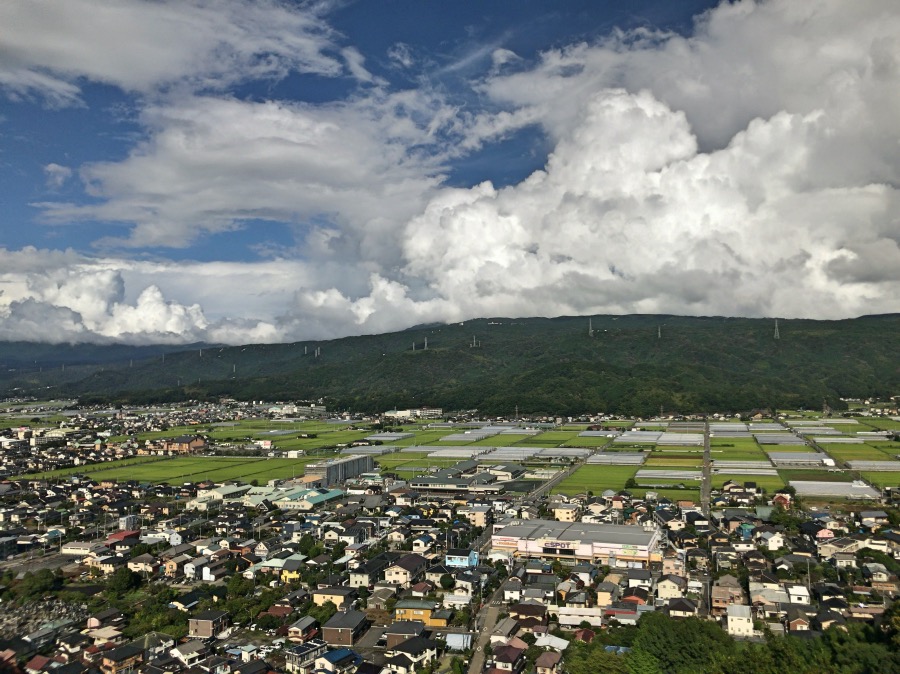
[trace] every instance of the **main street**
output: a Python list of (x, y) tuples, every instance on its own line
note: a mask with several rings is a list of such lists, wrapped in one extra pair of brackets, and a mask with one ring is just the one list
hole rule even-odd
[(704, 419), (704, 448), (701, 489), (701, 509), (704, 515), (708, 516), (710, 507), (711, 497), (711, 473), (712, 465), (710, 443), (710, 430), (708, 418)]
[[(473, 656), (469, 664), (468, 674), (481, 674), (485, 661), (484, 648), (489, 644), (490, 636), (496, 625), (498, 617), (501, 611), (502, 599), (502, 589), (498, 588), (483, 604), (474, 618), (474, 629), (478, 635)], [(582, 463), (574, 462), (571, 466), (561, 471), (532, 491), (526, 496), (517, 500), (517, 505), (524, 500), (535, 500), (539, 498), (573, 473)], [(474, 542), (473, 547), (478, 549), (480, 554), (484, 554), (490, 547), (492, 528), (488, 526), (478, 539)]]

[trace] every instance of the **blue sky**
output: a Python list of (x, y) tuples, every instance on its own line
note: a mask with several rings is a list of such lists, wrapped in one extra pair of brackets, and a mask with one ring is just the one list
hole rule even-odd
[(1, 5), (0, 82), (0, 315), (0, 339), (150, 343), (297, 341), (394, 330), (429, 321), (462, 321), (473, 317), (613, 313), (664, 313), (831, 318), (900, 311), (900, 225), (897, 190), (900, 161), (900, 11), (888, 0), (848, 4), (832, 0), (715, 3), (705, 2), (349, 2), (69, 0), (65, 3), (14, 0)]

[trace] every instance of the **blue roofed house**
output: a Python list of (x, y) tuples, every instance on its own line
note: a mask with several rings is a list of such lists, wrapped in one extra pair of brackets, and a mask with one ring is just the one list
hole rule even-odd
[(321, 671), (330, 672), (334, 674), (341, 674), (354, 671), (358, 665), (362, 662), (362, 657), (354, 651), (348, 648), (341, 648), (324, 653), (315, 659), (315, 671)]

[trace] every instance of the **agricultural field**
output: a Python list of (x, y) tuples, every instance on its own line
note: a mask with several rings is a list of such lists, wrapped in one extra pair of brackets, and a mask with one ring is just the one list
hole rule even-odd
[(644, 467), (668, 467), (678, 469), (687, 469), (698, 468), (702, 466), (703, 460), (702, 454), (695, 456), (686, 455), (662, 456), (656, 454), (652, 454), (644, 463)]
[(849, 482), (854, 480), (853, 474), (850, 471), (832, 472), (827, 469), (781, 469), (777, 471), (779, 475), (786, 483), (792, 480), (834, 482)]
[(726, 481), (731, 480), (739, 484), (743, 484), (746, 482), (754, 482), (768, 494), (771, 494), (785, 486), (785, 482), (780, 476), (762, 475), (736, 475), (724, 473), (716, 473), (711, 476), (712, 487), (719, 490)]
[(859, 429), (862, 430), (883, 430), (900, 431), (900, 421), (896, 421), (888, 418), (878, 418), (866, 417), (857, 419), (860, 425), (867, 426), (867, 429)]
[(104, 470), (94, 471), (92, 466), (84, 466), (80, 472), (97, 479), (126, 481), (179, 483), (187, 481), (195, 482), (208, 479), (218, 482), (229, 480), (240, 480), (246, 482), (256, 479), (262, 484), (269, 479), (288, 478), (303, 475), (306, 464), (316, 461), (315, 456), (297, 459), (209, 457), (184, 457), (127, 464), (126, 460), (112, 463), (116, 467), (108, 468), (103, 464), (98, 464)]
[(657, 494), (659, 498), (667, 498), (673, 501), (677, 501), (688, 500), (693, 501), (699, 504), (701, 499), (701, 494), (699, 488), (695, 489), (690, 488), (682, 489), (652, 489), (637, 488), (629, 490), (632, 494), (643, 498), (649, 490)]
[(612, 438), (595, 436), (579, 437), (577, 435), (561, 445), (563, 447), (572, 447), (593, 448), (602, 447), (608, 444), (612, 441)]
[(528, 436), (515, 443), (519, 446), (554, 448), (558, 447), (570, 440), (577, 437), (577, 432), (573, 431), (566, 431), (555, 430), (551, 431), (546, 431), (535, 436)]
[(766, 447), (767, 456), (770, 453), (776, 453), (780, 452), (785, 453), (806, 453), (813, 454), (817, 451), (812, 447), (808, 445), (772, 445)]
[(881, 488), (888, 487), (900, 487), (900, 470), (896, 471), (866, 471), (860, 473), (862, 477), (874, 485)]
[(394, 472), (400, 475), (410, 472), (415, 475), (427, 472), (430, 467), (443, 468), (452, 466), (459, 462), (459, 458), (443, 457), (428, 458), (426, 453), (396, 453), (378, 457), (374, 457), (382, 472)]
[(391, 441), (384, 444), (387, 444), (405, 447), (416, 445), (425, 445), (437, 443), (439, 440), (449, 434), (446, 429), (436, 430), (428, 430), (410, 429), (404, 432), (411, 432), (416, 433), (414, 437), (396, 441)]
[(55, 480), (79, 474), (96, 475), (98, 479), (102, 479), (107, 471), (126, 466), (131, 466), (153, 462), (165, 461), (170, 459), (152, 456), (139, 456), (105, 462), (99, 462), (94, 464), (71, 467), (46, 472), (29, 474), (20, 476), (24, 479), (38, 479)]
[(819, 446), (834, 458), (842, 461), (855, 460), (886, 461), (891, 459), (892, 455), (884, 452), (872, 445), (865, 444), (861, 445), (833, 444), (820, 443)]
[(628, 478), (633, 478), (639, 467), (632, 466), (583, 465), (552, 489), (552, 493), (561, 493), (569, 495), (590, 491), (598, 495), (607, 489), (622, 490)]
[(524, 434), (499, 434), (469, 443), (475, 447), (505, 447), (519, 444), (535, 436)]
[(742, 461), (752, 461), (767, 460), (767, 456), (765, 453), (754, 440), (748, 441), (744, 439), (739, 438), (735, 439), (726, 439), (712, 440), (710, 448), (711, 459)]

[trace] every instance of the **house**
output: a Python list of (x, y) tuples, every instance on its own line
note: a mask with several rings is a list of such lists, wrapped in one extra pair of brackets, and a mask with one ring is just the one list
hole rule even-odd
[(600, 583), (599, 583), (596, 589), (597, 603), (598, 606), (607, 606), (617, 601), (620, 597), (621, 589), (619, 585), (615, 583), (605, 581)]
[(314, 662), (315, 672), (328, 672), (332, 674), (342, 674), (354, 672), (362, 660), (361, 656), (348, 648), (341, 648), (324, 653), (317, 657)]
[(340, 609), (349, 607), (357, 598), (357, 592), (355, 588), (341, 587), (326, 587), (312, 591), (312, 599), (314, 604), (318, 606), (322, 606), (328, 602), (332, 602), (336, 607)]
[(670, 599), (668, 603), (668, 612), (670, 617), (675, 618), (696, 617), (698, 614), (698, 608), (696, 603), (691, 599), (683, 597)]
[(718, 579), (713, 586), (711, 590), (712, 602), (712, 613), (715, 615), (724, 615), (727, 611), (727, 607), (732, 604), (745, 604), (744, 595), (741, 585), (737, 578), (729, 574), (726, 574)]
[(810, 631), (811, 620), (799, 607), (793, 606), (789, 606), (787, 611), (786, 624), (787, 627), (790, 632), (806, 631)]
[(140, 666), (143, 661), (144, 650), (136, 646), (128, 644), (107, 651), (103, 654), (101, 662), (100, 669), (103, 674), (129, 674)]
[(494, 665), (496, 669), (511, 672), (520, 672), (524, 669), (525, 663), (525, 649), (519, 648), (509, 645), (503, 645), (495, 648), (493, 653)]
[(415, 636), (400, 643), (385, 652), (386, 657), (385, 666), (396, 674), (413, 674), (416, 670), (424, 667), (436, 659), (439, 651), (439, 642), (420, 636)]
[(329, 646), (352, 646), (356, 640), (364, 633), (368, 625), (365, 613), (353, 610), (335, 613), (322, 628), (323, 639)]
[(350, 587), (367, 587), (383, 579), (385, 569), (399, 557), (396, 553), (381, 553), (350, 571), (350, 578), (349, 583)]
[(391, 650), (396, 646), (414, 637), (424, 636), (425, 630), (425, 623), (420, 620), (415, 620), (411, 621), (398, 621), (391, 624), (384, 632), (386, 650)]
[(553, 509), (553, 515), (554, 519), (564, 522), (577, 522), (581, 513), (581, 509), (579, 506), (572, 504), (560, 504)]
[(509, 611), (510, 617), (516, 620), (522, 629), (532, 630), (537, 626), (545, 625), (547, 621), (547, 607), (541, 604), (523, 603), (519, 603), (510, 607)]
[(477, 566), (479, 561), (479, 554), (477, 550), (471, 549), (456, 549), (450, 548), (445, 555), (444, 565), (451, 568), (472, 568)]
[(184, 435), (162, 440), (162, 449), (165, 453), (174, 454), (187, 454), (205, 451), (208, 447), (205, 439), (200, 436)]
[(148, 553), (134, 557), (127, 563), (127, 567), (132, 571), (147, 576), (155, 575), (159, 567), (159, 565), (155, 557)]
[(328, 651), (327, 645), (324, 641), (318, 640), (311, 640), (307, 642), (289, 649), (285, 654), (285, 669), (292, 674), (310, 674), (314, 667), (316, 659)]
[(189, 619), (189, 631), (188, 636), (201, 639), (212, 637), (223, 631), (228, 624), (228, 612), (219, 610), (206, 610)]
[(727, 606), (726, 611), (726, 629), (729, 635), (735, 637), (753, 637), (753, 622), (751, 610), (750, 606), (742, 605), (732, 604)]
[(402, 557), (386, 568), (385, 573), (385, 580), (404, 588), (408, 588), (412, 583), (420, 578), (424, 572), (428, 563), (426, 559), (420, 555), (412, 553)]
[(688, 583), (684, 577), (672, 575), (663, 576), (657, 583), (656, 590), (658, 599), (673, 599), (683, 597)]
[(288, 639), (293, 642), (298, 643), (303, 643), (309, 641), (319, 634), (319, 630), (318, 621), (310, 616), (304, 616), (289, 626), (288, 631)]
[(391, 601), (396, 595), (394, 588), (384, 587), (379, 588), (376, 588), (368, 598), (366, 604), (368, 608), (376, 610), (386, 610), (389, 601)]
[(191, 667), (207, 657), (209, 653), (209, 649), (204, 642), (197, 640), (192, 640), (174, 647), (169, 651), (169, 655), (178, 660), (187, 667)]
[(437, 602), (423, 599), (409, 599), (396, 602), (394, 610), (394, 621), (422, 621), (427, 627), (446, 627), (448, 623), (448, 616), (446, 611), (439, 611)]
[(537, 674), (558, 674), (562, 657), (559, 652), (552, 651), (548, 651), (541, 654), (535, 661), (535, 666)]
[(519, 627), (518, 622), (514, 619), (509, 617), (505, 617), (496, 624), (489, 638), (490, 644), (501, 643), (507, 643), (516, 633)]

